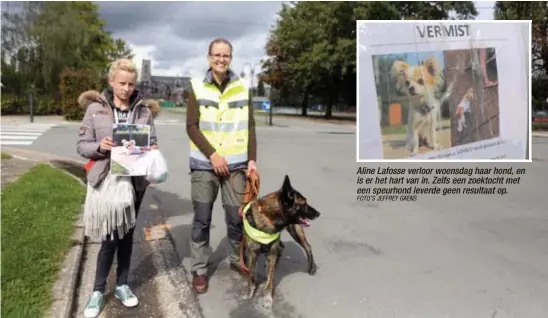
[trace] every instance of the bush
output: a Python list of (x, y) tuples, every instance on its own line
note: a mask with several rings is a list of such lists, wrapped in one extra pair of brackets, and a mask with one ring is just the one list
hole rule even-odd
[(532, 125), (532, 130), (535, 131), (543, 131), (548, 130), (548, 122), (533, 122)]
[(83, 108), (77, 102), (79, 95), (83, 92), (92, 89), (97, 89), (100, 85), (97, 77), (91, 76), (89, 70), (83, 70), (64, 69), (60, 76), (60, 86), (62, 111), (63, 117), (67, 120), (72, 120), (77, 121), (82, 119), (85, 113)]
[[(1, 96), (1, 115), (30, 115), (30, 106), (29, 104), (28, 95), (19, 95), (12, 93), (3, 93)], [(58, 102), (51, 96), (42, 94), (34, 96), (34, 115), (40, 116), (41, 115), (61, 115), (61, 108)]]

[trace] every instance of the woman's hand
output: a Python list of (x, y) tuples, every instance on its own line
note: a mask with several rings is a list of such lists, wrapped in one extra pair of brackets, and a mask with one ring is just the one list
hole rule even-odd
[(256, 162), (253, 160), (249, 160), (248, 164), (247, 175), (248, 175), (252, 172), (250, 171), (255, 171), (257, 170), (256, 166)]
[(222, 176), (228, 176), (229, 174), (228, 164), (225, 158), (221, 156), (216, 153), (213, 153), (210, 157), (215, 173)]

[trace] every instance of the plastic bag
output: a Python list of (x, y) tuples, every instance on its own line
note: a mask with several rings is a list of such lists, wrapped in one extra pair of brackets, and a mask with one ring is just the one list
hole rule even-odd
[(146, 179), (152, 183), (161, 183), (166, 181), (168, 176), (168, 171), (167, 164), (161, 152), (157, 149), (152, 149), (147, 155), (148, 159), (148, 163)]

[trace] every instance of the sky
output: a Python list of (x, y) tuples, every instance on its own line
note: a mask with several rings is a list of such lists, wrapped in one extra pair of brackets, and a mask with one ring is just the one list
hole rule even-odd
[[(107, 21), (107, 29), (130, 44), (135, 54), (134, 60), (140, 69), (142, 59), (151, 59), (152, 75), (185, 76), (201, 76), (207, 69), (207, 46), (214, 37), (225, 37), (231, 41), (234, 47), (234, 57), (231, 67), (238, 74), (244, 70), (247, 78), (254, 63), (255, 73), (260, 72), (259, 61), (265, 57), (265, 47), (270, 27), (275, 25), (277, 12), (281, 9), (281, 1), (245, 2), (151, 2), (118, 2), (98, 2), (100, 15)], [(492, 8), (495, 1), (474, 1), (479, 14), (477, 19), (493, 19)]]
[(260, 60), (265, 58), (265, 46), (270, 26), (275, 25), (277, 12), (281, 9), (282, 1), (253, 2), (123, 2), (98, 2), (100, 15), (107, 21), (107, 30), (111, 31), (113, 36), (121, 38), (130, 44), (135, 54), (134, 60), (140, 70), (142, 59), (151, 59), (151, 67), (152, 75), (183, 76), (202, 76), (207, 69), (207, 53), (209, 42), (217, 37), (225, 37), (232, 43), (234, 50), (231, 68), (238, 74), (244, 70), (248, 78), (253, 64), (257, 75), (260, 71)]

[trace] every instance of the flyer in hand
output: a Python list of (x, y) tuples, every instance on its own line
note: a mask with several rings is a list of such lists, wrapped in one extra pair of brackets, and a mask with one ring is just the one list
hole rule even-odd
[(119, 176), (142, 176), (146, 175), (147, 169), (147, 162), (146, 155), (150, 148), (150, 125), (126, 124), (113, 124), (113, 139), (114, 145), (111, 150), (111, 174)]

